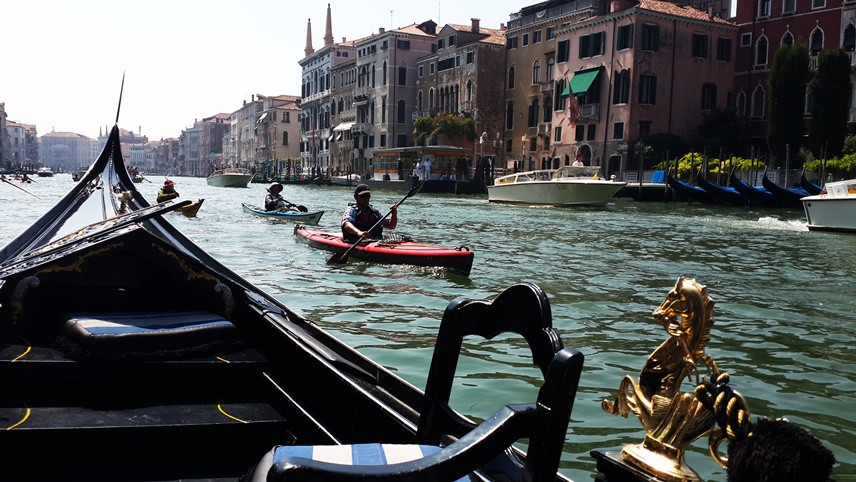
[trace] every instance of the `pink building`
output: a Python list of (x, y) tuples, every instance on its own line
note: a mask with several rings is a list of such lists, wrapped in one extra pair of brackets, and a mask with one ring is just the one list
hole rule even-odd
[(634, 142), (650, 134), (666, 133), (688, 138), (694, 136), (705, 112), (715, 107), (725, 107), (733, 104), (734, 53), (737, 31), (736, 25), (696, 9), (655, 0), (629, 1), (612, 1), (610, 14), (592, 17), (557, 30), (554, 76), (556, 97), (553, 104), (552, 165), (567, 164), (580, 155), (586, 165), (604, 165), (606, 175), (637, 169), (637, 164), (627, 164)]

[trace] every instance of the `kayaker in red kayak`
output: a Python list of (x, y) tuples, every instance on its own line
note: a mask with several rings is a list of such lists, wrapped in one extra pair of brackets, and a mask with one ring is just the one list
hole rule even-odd
[(355, 188), (354, 195), (355, 203), (349, 204), (342, 217), (342, 229), (344, 241), (353, 243), (363, 238), (381, 239), (383, 234), (383, 228), (394, 229), (397, 225), (397, 210), (395, 205), (391, 209), (392, 213), (389, 219), (385, 220), (369, 233), (365, 231), (371, 228), (383, 215), (370, 205), (371, 192), (369, 186), (365, 184), (360, 184)]

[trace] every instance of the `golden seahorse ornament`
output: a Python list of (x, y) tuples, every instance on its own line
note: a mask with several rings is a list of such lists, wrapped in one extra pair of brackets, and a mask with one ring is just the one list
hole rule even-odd
[(684, 461), (683, 447), (710, 431), (715, 422), (713, 414), (699, 402), (693, 392), (680, 391), (684, 380), (689, 380), (693, 388), (700, 383), (698, 364), (707, 365), (710, 378), (716, 380), (720, 372), (713, 359), (705, 353), (713, 323), (713, 310), (714, 302), (708, 294), (708, 288), (691, 279), (680, 278), (659, 307), (652, 313), (655, 319), (670, 335), (648, 358), (637, 380), (629, 376), (623, 377), (616, 399), (602, 401), (602, 407), (605, 411), (625, 417), (632, 413), (638, 417), (647, 432), (642, 444), (625, 446), (621, 453), (625, 461), (667, 481), (701, 480), (698, 476)]

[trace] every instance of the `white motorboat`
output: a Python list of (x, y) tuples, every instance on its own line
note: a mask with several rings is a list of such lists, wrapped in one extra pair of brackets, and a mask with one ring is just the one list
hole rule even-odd
[(494, 185), (488, 187), (488, 197), (490, 202), (500, 202), (551, 205), (587, 205), (602, 206), (609, 202), (618, 191), (628, 183), (599, 178), (599, 166), (566, 166), (555, 170), (539, 170), (516, 173), (495, 179)]
[(42, 177), (50, 177), (54, 176), (54, 172), (48, 167), (42, 167), (37, 170), (37, 176)]
[(247, 187), (253, 175), (249, 170), (241, 168), (225, 168), (227, 169), (218, 170), (211, 174), (207, 179), (208, 185), (219, 187)]
[(825, 185), (825, 193), (801, 198), (806, 215), (809, 230), (824, 231), (851, 232), (856, 233), (856, 179), (836, 182), (830, 182)]
[(331, 178), (331, 182), (333, 185), (348, 186), (355, 186), (361, 182), (361, 177), (356, 174), (347, 174), (349, 175), (338, 176), (334, 176)]

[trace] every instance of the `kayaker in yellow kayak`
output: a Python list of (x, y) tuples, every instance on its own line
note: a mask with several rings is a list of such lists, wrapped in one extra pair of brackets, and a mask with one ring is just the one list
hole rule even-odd
[(163, 187), (159, 190), (156, 201), (159, 203), (179, 197), (179, 193), (174, 189), (175, 183), (167, 178), (164, 182)]
[(371, 192), (369, 186), (365, 184), (360, 184), (355, 188), (354, 195), (355, 203), (351, 203), (343, 214), (341, 226), (344, 240), (348, 242), (353, 243), (363, 238), (382, 239), (383, 235), (383, 228), (395, 229), (397, 225), (397, 206), (392, 206), (390, 218), (385, 220), (369, 233), (365, 231), (369, 229), (384, 216), (370, 204)]

